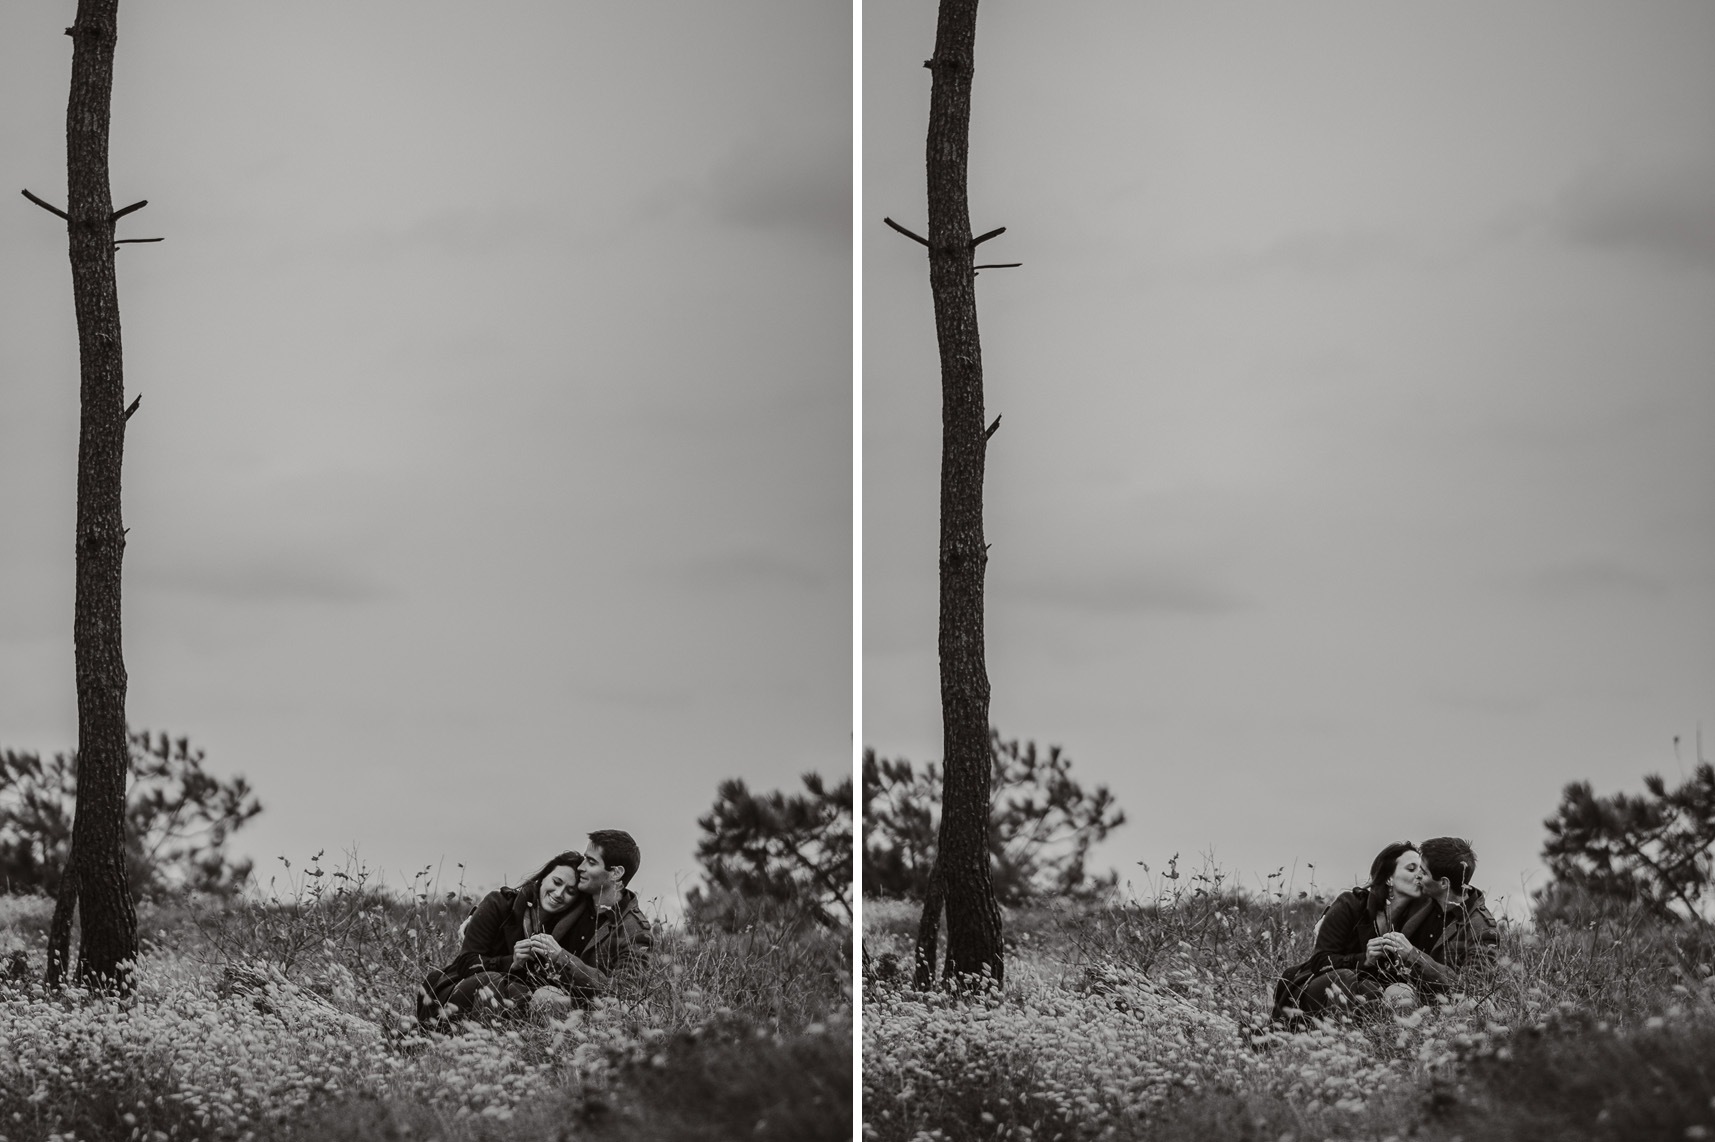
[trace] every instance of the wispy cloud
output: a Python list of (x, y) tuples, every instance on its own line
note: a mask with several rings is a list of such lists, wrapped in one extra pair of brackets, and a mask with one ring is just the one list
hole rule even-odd
[(1067, 569), (1023, 577), (1017, 581), (997, 583), (998, 594), (1029, 603), (1098, 614), (1156, 613), (1210, 616), (1226, 614), (1245, 608), (1249, 603), (1210, 574), (1165, 568), (1134, 568), (1091, 570)]
[(254, 556), (239, 560), (222, 561), (203, 554), (193, 561), (141, 566), (135, 573), (135, 583), (144, 589), (194, 596), (209, 600), (250, 604), (295, 603), (348, 605), (376, 602), (391, 594), (385, 587), (356, 572), (297, 553), (284, 553), (272, 556)]
[(1672, 164), (1612, 164), (1583, 176), (1565, 189), (1555, 207), (1559, 231), (1569, 242), (1590, 247), (1631, 251), (1680, 265), (1715, 267), (1715, 161), (1690, 160)]
[[(1245, 248), (1228, 245), (1216, 252), (1199, 257), (1184, 269), (1196, 279), (1224, 282), (1264, 274), (1326, 279), (1346, 278), (1398, 266), (1420, 256), (1398, 237), (1379, 230), (1347, 229), (1320, 229), (1295, 232)], [(1154, 280), (1146, 275), (1139, 280)]]
[(349, 261), (387, 260), (408, 255), (431, 254), (462, 259), (487, 259), (499, 254), (523, 249), (564, 248), (574, 244), (580, 231), (600, 229), (599, 224), (544, 205), (457, 205), (385, 225), (332, 230), (315, 241), (290, 251), (267, 250), (268, 257), (335, 257)]
[(1341, 275), (1366, 271), (1398, 260), (1404, 252), (1397, 240), (1375, 231), (1310, 231), (1287, 236), (1262, 250), (1250, 263), (1257, 268), (1289, 271), (1312, 275)]
[(1600, 558), (1559, 563), (1542, 568), (1527, 579), (1526, 588), (1530, 593), (1556, 598), (1583, 597), (1595, 595), (1611, 597), (1656, 598), (1667, 593), (1667, 585), (1656, 577), (1614, 560)]
[(698, 217), (741, 228), (796, 231), (844, 246), (850, 244), (851, 168), (845, 138), (831, 134), (826, 139), (797, 137), (788, 130), (779, 130), (735, 144), (698, 179), (676, 175), (661, 179), (632, 194), (625, 219), (626, 225), (649, 225)]
[(1425, 696), (1431, 704), (1445, 708), (1483, 716), (1504, 717), (1519, 717), (1532, 714), (1542, 706), (1542, 700), (1535, 696), (1490, 692), (1467, 688), (1430, 687)]
[(746, 227), (798, 229), (838, 243), (849, 243), (851, 215), (851, 176), (849, 147), (844, 137), (832, 132), (817, 140), (806, 140), (781, 131), (752, 139), (734, 148), (711, 172), (707, 191), (709, 208), (718, 219)]
[(692, 558), (672, 563), (659, 571), (662, 577), (681, 586), (698, 587), (720, 591), (788, 588), (806, 590), (818, 589), (829, 582), (829, 575), (821, 569), (762, 549), (747, 549)]
[(615, 678), (591, 682), (584, 682), (575, 686), (577, 693), (600, 704), (638, 710), (662, 711), (682, 709), (690, 705), (693, 695), (687, 690), (644, 683), (633, 683)]

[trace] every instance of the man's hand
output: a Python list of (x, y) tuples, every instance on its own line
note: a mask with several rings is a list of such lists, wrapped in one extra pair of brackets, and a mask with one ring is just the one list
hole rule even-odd
[(569, 973), (581, 981), (593, 987), (600, 987), (606, 982), (601, 973), (577, 956), (567, 953), (567, 960), (562, 966), (568, 969)]

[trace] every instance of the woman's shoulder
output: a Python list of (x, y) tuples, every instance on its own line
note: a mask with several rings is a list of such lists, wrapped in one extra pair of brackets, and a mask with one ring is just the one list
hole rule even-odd
[(507, 912), (511, 911), (521, 890), (507, 886), (503, 886), (486, 894), (477, 906), (477, 911), (498, 911)]
[(1369, 891), (1367, 886), (1358, 886), (1340, 893), (1329, 906), (1330, 911), (1336, 909), (1351, 910), (1362, 912), (1367, 910), (1368, 898)]
[(1346, 955), (1355, 949), (1349, 945), (1363, 934), (1367, 912), (1364, 903), (1367, 894), (1359, 890), (1349, 890), (1338, 895), (1328, 905), (1313, 931), (1317, 950)]

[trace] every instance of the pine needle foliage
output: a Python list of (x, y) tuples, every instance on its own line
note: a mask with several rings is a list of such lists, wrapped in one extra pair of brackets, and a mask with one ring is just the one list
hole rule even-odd
[(827, 928), (850, 927), (852, 862), (851, 778), (830, 787), (818, 773), (803, 774), (804, 792), (788, 794), (782, 791), (752, 792), (740, 778), (721, 782), (712, 811), (698, 820), (702, 834), (696, 851), (708, 881), (707, 889), (693, 888), (687, 899), (687, 911), (694, 920), (740, 931), (758, 917), (806, 919)]
[[(222, 780), (205, 769), (205, 752), (192, 746), (188, 738), (143, 730), (128, 734), (130, 772), (125, 819), (125, 857), (128, 883), (134, 899), (179, 889), (229, 895), (248, 879), (252, 865), (248, 860), (231, 861), (224, 850), (229, 837), (263, 810), (243, 776)], [(57, 895), (70, 850), (79, 766), (77, 751), (58, 753), (45, 760), (38, 752), (0, 751), (0, 889), (10, 893), (35, 892)]]
[(1556, 813), (1544, 822), (1549, 834), (1542, 853), (1554, 881), (1537, 895), (1538, 911), (1552, 917), (1576, 910), (1580, 904), (1598, 908), (1640, 906), (1665, 922), (1708, 924), (1708, 905), (1715, 896), (1715, 767), (1704, 761), (1682, 784), (1670, 789), (1659, 774), (1644, 778), (1645, 794), (1639, 797), (1622, 792), (1598, 797), (1588, 781), (1567, 784)]
[[(1087, 790), (1071, 774), (1072, 759), (1057, 745), (1040, 751), (1035, 743), (1003, 739), (998, 730), (991, 730), (991, 803), (988, 841), (996, 899), (1007, 906), (1054, 897), (1095, 898), (1115, 888), (1116, 874), (1092, 875), (1086, 866), (1090, 848), (1126, 821), (1106, 784)], [(942, 779), (940, 765), (930, 761), (920, 770), (908, 760), (878, 758), (873, 750), (865, 750), (863, 770), (864, 854), (864, 890), (867, 895), (922, 900), (926, 894), (939, 825)]]

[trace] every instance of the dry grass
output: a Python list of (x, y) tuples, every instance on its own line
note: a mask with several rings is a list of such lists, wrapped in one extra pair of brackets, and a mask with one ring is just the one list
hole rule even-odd
[(425, 968), (450, 960), (475, 893), (438, 887), (424, 874), (407, 893), (383, 892), (355, 861), (333, 870), (314, 862), (282, 874), (269, 891), (243, 899), (178, 899), (140, 907), (145, 943), (134, 994), (124, 999), (45, 991), (38, 985), (49, 902), (0, 897), (0, 956), (22, 953), (31, 964), (28, 977), (0, 983), (0, 1136), (10, 1141), (57, 1139), (548, 1139), (564, 1137), (843, 1138), (849, 1134), (851, 1074), (849, 944), (841, 934), (781, 927), (732, 934), (661, 925), (649, 969), (622, 992), (559, 1020), (467, 1027), (453, 1035), (426, 1034), (415, 1025), (412, 993)]
[[(1324, 1139), (1676, 1138), (1715, 1137), (1715, 941), (1696, 929), (1664, 930), (1636, 914), (1611, 915), (1578, 928), (1504, 926), (1501, 958), (1493, 968), (1468, 974), (1458, 995), (1405, 1016), (1389, 1013), (1331, 1023), (1309, 1034), (1289, 1035), (1265, 1028), (1272, 982), (1284, 967), (1305, 957), (1320, 908), (1313, 894), (1235, 892), (1220, 874), (1206, 870), (1109, 907), (1049, 907), (1008, 916), (1007, 983), (1001, 990), (977, 997), (914, 993), (900, 981), (866, 980), (863, 1054), (865, 1137), (880, 1142), (938, 1139)], [(874, 967), (889, 953), (908, 965), (917, 912), (911, 906), (865, 901), (865, 946)]]

